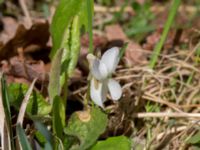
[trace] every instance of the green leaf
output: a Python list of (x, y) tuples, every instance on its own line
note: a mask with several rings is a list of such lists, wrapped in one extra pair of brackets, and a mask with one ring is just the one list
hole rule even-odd
[(104, 141), (98, 141), (97, 144), (92, 147), (91, 150), (104, 150), (102, 149), (111, 150), (131, 150), (131, 143), (130, 139), (126, 138), (128, 137), (123, 136), (119, 136), (117, 137), (111, 137), (107, 139)]
[(37, 121), (34, 121), (35, 127), (36, 125), (37, 131), (35, 133), (35, 137), (40, 145), (45, 148), (43, 149), (46, 150), (53, 150), (52, 144), (53, 138), (53, 137), (50, 132), (50, 131), (47, 130), (45, 126), (41, 123)]
[(52, 136), (50, 132), (51, 131), (48, 131), (46, 127), (41, 123), (38, 121), (34, 121), (34, 124), (37, 130), (45, 137), (46, 141), (48, 141), (50, 144), (52, 141)]
[(50, 55), (52, 59), (58, 49), (62, 48), (61, 45), (61, 44), (63, 41), (64, 34), (68, 26), (72, 20), (75, 15), (80, 11), (82, 4), (85, 1), (81, 0), (61, 0), (59, 4), (56, 9), (56, 11), (53, 18), (51, 28), (50, 28), (52, 36), (53, 48)]
[[(53, 43), (53, 48), (51, 51), (50, 57), (53, 59), (50, 74), (50, 80), (48, 90), (48, 91), (51, 103), (52, 102), (55, 96), (60, 94), (62, 87), (66, 88), (67, 82), (69, 77), (71, 77), (76, 66), (78, 59), (80, 51), (80, 30), (82, 26), (86, 26), (85, 27), (86, 30), (89, 23), (87, 16), (87, 3), (86, 1), (78, 0), (61, 0), (57, 8), (52, 22), (51, 31)], [(93, 10), (93, 0), (87, 0), (91, 2), (90, 3), (91, 10)]]
[(10, 105), (9, 101), (10, 99), (8, 95), (8, 90), (4, 75), (0, 74), (1, 78), (2, 96), (4, 108), (5, 113), (6, 117), (6, 120), (10, 127), (11, 127), (11, 116)]
[(80, 49), (80, 34), (79, 21), (79, 17), (77, 16), (75, 17), (74, 17), (72, 25), (71, 34), (71, 42), (70, 46), (71, 44), (70, 51), (70, 59), (68, 67), (68, 76), (70, 77), (72, 74), (75, 68), (78, 61)]
[(53, 150), (53, 149), (50, 143), (48, 141), (45, 145), (44, 150)]
[(120, 50), (119, 58), (121, 59), (122, 58), (124, 54), (126, 49), (127, 49), (128, 43), (127, 41)]
[(71, 43), (70, 45), (71, 31), (71, 26), (69, 26), (66, 30), (64, 35), (64, 39), (61, 47), (63, 47), (63, 50), (61, 64), (62, 62), (61, 66), (60, 79), (60, 87), (62, 87), (67, 79), (67, 75), (66, 71), (67, 72), (70, 59), (70, 47)]
[(71, 147), (75, 144), (73, 143), (78, 143), (79, 142), (77, 138), (73, 136), (70, 136), (65, 134), (64, 136), (63, 145), (66, 150), (70, 150), (69, 149), (71, 150)]
[(40, 145), (43, 146), (45, 145), (47, 141), (44, 136), (43, 134), (42, 136), (42, 133), (38, 131), (37, 131), (34, 133), (35, 137)]
[(10, 107), (8, 94), (6, 82), (3, 74), (1, 72), (0, 74), (0, 78), (1, 82), (0, 89), (1, 90), (0, 93), (1, 113), (1, 119), (0, 117), (1, 125), (1, 129), (0, 133), (1, 139), (1, 147), (5, 149), (14, 149), (14, 143), (12, 139), (13, 139), (13, 135), (11, 117)]
[(197, 133), (188, 140), (187, 139), (187, 143), (194, 144), (200, 144), (200, 131), (197, 132)]
[(107, 123), (107, 116), (97, 107), (95, 107), (90, 110), (87, 111), (77, 112), (73, 114), (72, 115), (69, 121), (68, 125), (64, 130), (67, 135), (69, 135), (77, 137), (80, 143), (81, 144), (77, 147), (75, 148), (78, 149), (83, 150), (88, 148), (94, 144), (100, 135), (101, 134), (103, 133), (106, 127)]
[(135, 12), (140, 13), (141, 13), (142, 9), (142, 7), (139, 3), (134, 1), (132, 4), (132, 8), (133, 8)]
[(53, 123), (53, 131), (56, 136), (61, 139), (63, 138), (63, 130), (65, 126), (65, 108), (63, 100), (58, 96), (57, 95), (54, 99), (53, 104), (53, 108), (52, 113), (53, 121), (52, 119)]
[(29, 142), (25, 133), (20, 124), (17, 124), (16, 129), (18, 138), (21, 146), (23, 150), (32, 150), (31, 146)]
[[(84, 26), (85, 31), (87, 32), (89, 27), (88, 24), (88, 15), (87, 2), (85, 2), (87, 1), (83, 2), (79, 13), (78, 14), (81, 19), (80, 20), (80, 27), (83, 26)], [(91, 12), (92, 10), (91, 14), (91, 17), (93, 17), (94, 9), (94, 0), (87, 0), (90, 2)]]
[[(31, 95), (27, 105), (26, 112), (30, 115), (34, 115), (41, 116), (49, 114), (51, 110), (51, 106), (48, 103), (39, 92), (34, 91)], [(10, 103), (11, 105), (18, 109), (19, 109), (20, 106), (23, 99), (25, 95), (28, 90), (28, 85), (24, 84), (12, 83), (9, 85)]]
[(52, 103), (54, 98), (56, 95), (60, 95), (61, 90), (60, 83), (61, 66), (61, 62), (63, 51), (63, 49), (59, 49), (56, 53), (55, 57), (53, 59), (51, 68), (50, 73), (50, 79), (48, 87), (48, 92), (50, 100), (51, 104)]

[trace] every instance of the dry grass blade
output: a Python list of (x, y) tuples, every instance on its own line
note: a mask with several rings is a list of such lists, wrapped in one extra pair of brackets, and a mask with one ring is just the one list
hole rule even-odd
[(176, 128), (174, 127), (170, 129), (172, 130), (168, 130), (164, 132), (158, 134), (156, 138), (158, 140), (162, 139), (165, 135), (172, 134), (173, 133), (177, 133), (181, 131), (185, 130), (189, 127), (185, 126), (181, 126)]
[(18, 124), (22, 125), (25, 113), (28, 102), (29, 99), (31, 94), (34, 87), (34, 85), (37, 79), (34, 79), (25, 96), (22, 102), (19, 112), (17, 120), (17, 124)]
[(178, 112), (179, 113), (164, 112), (151, 112), (149, 113), (137, 113), (133, 114), (133, 117), (136, 118), (140, 118), (155, 117), (167, 117), (182, 118), (200, 118), (200, 113), (188, 113), (182, 112), (184, 113)]
[(143, 97), (143, 98), (151, 101), (156, 102), (167, 105), (168, 106), (172, 108), (178, 112), (182, 112), (182, 110), (180, 110), (178, 105), (172, 103), (161, 99), (161, 98), (155, 96), (148, 92), (146, 92), (144, 96)]
[[(108, 12), (110, 13), (119, 12), (121, 8), (122, 7), (117, 6), (113, 7), (108, 7), (97, 5), (94, 6), (94, 11), (98, 13), (104, 13)], [(192, 14), (198, 11), (198, 9), (196, 7), (192, 6), (187, 6), (185, 5), (183, 6), (184, 5), (180, 6), (179, 11), (179, 12), (186, 11), (187, 13), (191, 13)], [(153, 6), (150, 8), (151, 12), (158, 13), (162, 13), (160, 12), (166, 11), (166, 10), (165, 6), (159, 6), (155, 5), (157, 6)], [(126, 6), (124, 10), (124, 12), (129, 13), (134, 13), (134, 11), (131, 6)]]
[[(4, 150), (11, 150), (10, 140), (8, 124), (7, 125), (5, 114), (3, 103), (2, 92), (2, 86), (0, 83), (0, 128), (1, 144), (1, 149)], [(0, 75), (0, 81), (2, 78), (2, 72)]]

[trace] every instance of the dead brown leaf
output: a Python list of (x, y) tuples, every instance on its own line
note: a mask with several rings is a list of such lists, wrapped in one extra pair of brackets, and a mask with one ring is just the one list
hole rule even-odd
[[(96, 34), (94, 34), (93, 37), (93, 44), (95, 49), (99, 47), (101, 47), (105, 46), (107, 42), (107, 38), (104, 36)], [(87, 34), (86, 34), (82, 36), (81, 39), (81, 45), (85, 47), (89, 47), (89, 38)]]
[(18, 26), (18, 22), (12, 17), (2, 17), (3, 29), (3, 30), (0, 34), (0, 41), (3, 43), (5, 43), (14, 37), (16, 31)]
[(17, 50), (20, 48), (26, 50), (27, 47), (31, 45), (36, 45), (40, 47), (41, 48), (45, 47), (50, 35), (49, 30), (49, 26), (48, 22), (44, 22), (46, 23), (37, 23), (33, 25), (30, 29), (26, 29), (23, 25), (19, 25), (16, 32), (14, 37), (5, 44), (0, 50), (0, 60), (5, 59), (7, 59), (17, 54)]
[(21, 60), (17, 57), (12, 57), (10, 60), (10, 74), (11, 74), (16, 77), (23, 78), (27, 79), (27, 80), (31, 81), (35, 78), (37, 78), (40, 83), (48, 80), (48, 76), (45, 70), (45, 66), (43, 62), (41, 61), (23, 61)]
[(108, 41), (117, 41), (121, 40), (123, 43), (128, 42), (128, 46), (125, 52), (125, 56), (124, 57), (126, 62), (128, 66), (131, 66), (135, 64), (142, 64), (146, 63), (147, 60), (145, 54), (141, 51), (142, 49), (140, 45), (132, 40), (128, 39), (128, 38), (123, 31), (120, 25), (116, 24), (114, 25), (112, 25), (106, 26), (105, 30)]
[(106, 26), (105, 30), (107, 39), (109, 40), (107, 41), (119, 40), (126, 41), (128, 40), (126, 35), (124, 33), (122, 29), (119, 24), (114, 24), (112, 25)]

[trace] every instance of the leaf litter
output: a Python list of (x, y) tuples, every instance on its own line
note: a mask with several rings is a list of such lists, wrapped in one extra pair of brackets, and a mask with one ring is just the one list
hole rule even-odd
[[(115, 79), (118, 80), (123, 87), (123, 96), (118, 104), (109, 100), (105, 102), (106, 109), (109, 113), (109, 117), (107, 129), (104, 134), (101, 135), (100, 139), (104, 139), (111, 136), (124, 135), (131, 137), (134, 142), (133, 147), (136, 148), (140, 146), (150, 149), (186, 149), (193, 146), (185, 142), (188, 137), (192, 137), (199, 129), (199, 117), (190, 117), (185, 114), (199, 114), (199, 109), (200, 89), (199, 85), (200, 79), (199, 72), (199, 57), (197, 54), (199, 50), (199, 21), (194, 21), (192, 29), (186, 28), (175, 28), (170, 31), (168, 38), (164, 45), (163, 52), (159, 57), (159, 62), (154, 70), (148, 69), (147, 64), (150, 56), (155, 45), (161, 36), (163, 24), (158, 18), (156, 30), (150, 33), (140, 42), (135, 41), (127, 37), (121, 25), (117, 24), (105, 25), (105, 31), (99, 30), (94, 37), (94, 45), (97, 53), (103, 53), (104, 50), (114, 45), (121, 46), (128, 41), (128, 46), (126, 50), (125, 55), (119, 65), (115, 74)], [(0, 34), (0, 50), (1, 70), (6, 74), (8, 82), (18, 82), (31, 84), (32, 80), (37, 78), (37, 83), (36, 88), (44, 92), (42, 88), (47, 88), (49, 69), (51, 64), (48, 57), (51, 47), (49, 28), (49, 23), (45, 22), (41, 23), (34, 23), (30, 29), (26, 29), (23, 25), (19, 25), (17, 20), (7, 17), (3, 17), (4, 27)], [(83, 103), (82, 100), (87, 89), (87, 75), (89, 70), (85, 58), (88, 47), (88, 36), (81, 36), (82, 44), (80, 57), (76, 72), (71, 79), (69, 87), (69, 100), (78, 103)], [(185, 115), (185, 117), (180, 118), (176, 114), (179, 113)], [(71, 111), (77, 110), (73, 103), (68, 103), (74, 107)], [(113, 16), (112, 12), (106, 12), (108, 16)], [(99, 26), (105, 23), (99, 20)], [(185, 22), (184, 17), (180, 17)], [(81, 106), (79, 109), (83, 109)]]

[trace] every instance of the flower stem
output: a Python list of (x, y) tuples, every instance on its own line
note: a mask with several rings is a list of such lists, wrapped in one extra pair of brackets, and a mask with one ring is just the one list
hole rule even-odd
[(89, 53), (93, 53), (93, 38), (92, 23), (93, 19), (92, 14), (92, 2), (91, 1), (93, 0), (87, 0), (87, 8), (88, 20), (88, 24), (89, 38)]

